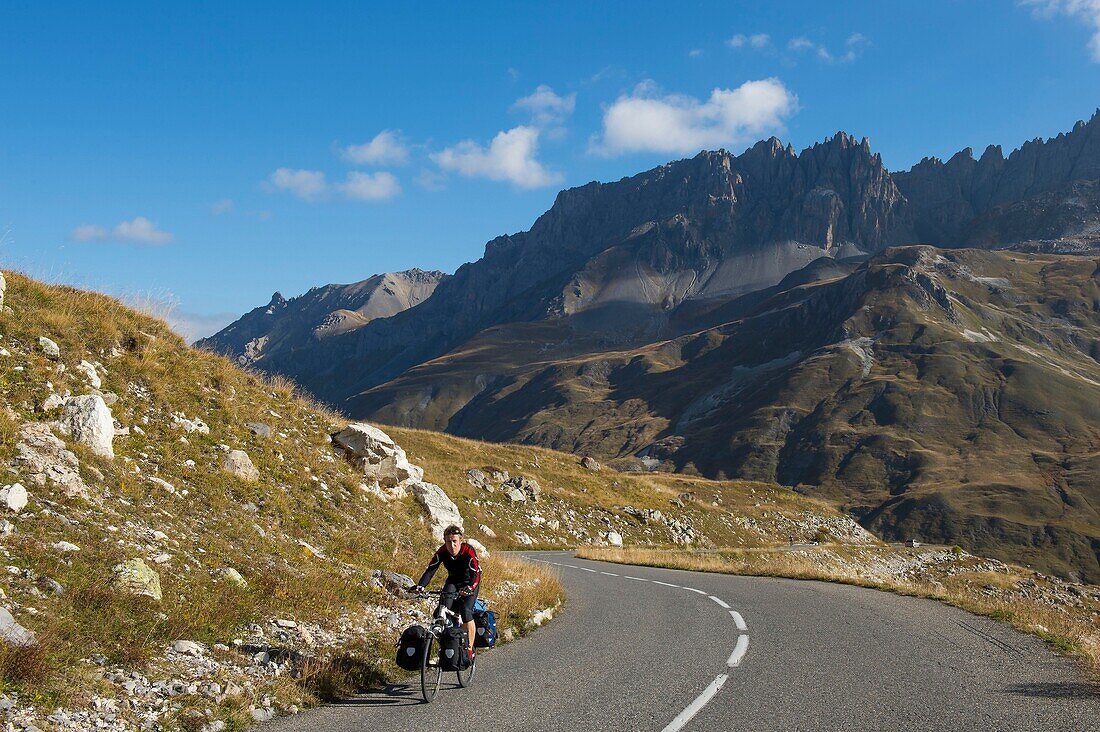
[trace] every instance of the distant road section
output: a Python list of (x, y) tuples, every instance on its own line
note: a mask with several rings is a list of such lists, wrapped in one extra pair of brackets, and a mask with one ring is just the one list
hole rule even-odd
[(504, 647), (483, 653), (472, 689), (453, 688), (454, 674), (445, 675), (444, 688), (431, 705), (420, 704), (418, 684), (397, 684), (339, 704), (265, 724), (265, 729), (339, 732), (462, 729), (491, 731), (651, 730), (655, 732), (753, 730), (757, 732), (884, 730), (958, 731), (1017, 730), (1058, 732), (1096, 730), (1100, 719), (1100, 690), (1089, 685), (1072, 662), (1053, 653), (1044, 643), (1001, 624), (934, 602), (842, 585), (623, 566), (577, 559), (565, 552), (528, 552), (526, 556), (559, 567), (568, 596), (567, 610), (547, 627)]

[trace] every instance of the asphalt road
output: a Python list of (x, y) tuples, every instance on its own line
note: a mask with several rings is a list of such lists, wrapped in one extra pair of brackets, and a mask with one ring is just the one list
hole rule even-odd
[(578, 560), (566, 553), (530, 552), (531, 558), (558, 563), (568, 597), (566, 611), (544, 628), (513, 643), (482, 653), (472, 688), (458, 689), (453, 674), (445, 674), (442, 690), (431, 705), (420, 704), (418, 679), (265, 725), (265, 729), (323, 731), (471, 730), (536, 732), (566, 730), (742, 730), (765, 731), (894, 730), (986, 732), (996, 730), (1100, 731), (1100, 692), (1088, 685), (1072, 662), (1053, 653), (1043, 642), (1005, 626), (934, 602), (828, 583), (673, 571)]

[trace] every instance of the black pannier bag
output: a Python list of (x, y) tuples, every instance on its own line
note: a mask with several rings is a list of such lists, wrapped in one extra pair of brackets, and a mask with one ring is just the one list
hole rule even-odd
[(473, 619), (475, 623), (475, 637), (474, 642), (475, 648), (490, 648), (494, 646), (497, 640), (497, 628), (495, 611), (487, 610), (483, 612), (475, 613)]
[(439, 662), (443, 671), (456, 671), (465, 670), (470, 662), (468, 650), (468, 635), (465, 626), (446, 628), (440, 636), (439, 642), (440, 648)]
[(413, 625), (404, 630), (398, 643), (396, 662), (400, 668), (411, 671), (420, 669), (423, 650), (427, 642), (428, 634), (427, 629), (419, 625)]

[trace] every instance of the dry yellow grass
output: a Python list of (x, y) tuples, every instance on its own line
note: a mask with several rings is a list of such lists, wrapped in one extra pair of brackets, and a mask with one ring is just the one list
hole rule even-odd
[[(934, 599), (976, 614), (990, 617), (1007, 623), (1020, 630), (1040, 637), (1062, 652), (1078, 660), (1091, 678), (1100, 683), (1100, 602), (1086, 602), (1083, 607), (1064, 606), (1054, 607), (1028, 600), (985, 595), (981, 590), (988, 585), (1010, 588), (1036, 576), (1026, 569), (1010, 567), (1010, 574), (981, 571), (981, 560), (977, 561), (978, 571), (936, 576), (935, 581), (875, 579), (860, 571), (824, 567), (804, 553), (778, 550), (725, 550), (702, 552), (686, 550), (658, 550), (628, 547), (621, 549), (587, 547), (578, 550), (577, 555), (583, 558), (629, 564), (718, 573), (827, 581), (855, 585), (904, 595)], [(893, 552), (890, 547), (859, 548), (829, 547), (830, 552)]]
[[(360, 490), (361, 474), (334, 456), (327, 434), (343, 425), (340, 417), (297, 395), (292, 383), (243, 371), (224, 358), (192, 349), (160, 322), (133, 312), (111, 298), (66, 287), (49, 286), (6, 272), (9, 315), (0, 316), (0, 344), (12, 354), (0, 359), (0, 463), (14, 470), (2, 482), (22, 481), (31, 492), (31, 504), (21, 515), (6, 515), (16, 526), (16, 533), (0, 540), (3, 562), (28, 574), (0, 573), (0, 585), (18, 621), (36, 633), (40, 643), (29, 651), (0, 644), (0, 691), (14, 691), (48, 713), (59, 704), (80, 709), (96, 693), (107, 693), (89, 656), (156, 675), (167, 644), (180, 637), (214, 645), (243, 635), (247, 626), (281, 616), (328, 627), (371, 606), (398, 608), (405, 602), (371, 586), (371, 571), (377, 567), (418, 575), (436, 545), (426, 527), (422, 509), (411, 500), (385, 502)], [(67, 445), (80, 458), (82, 479), (93, 489), (88, 499), (66, 497), (55, 483), (33, 484), (14, 461), (21, 425), (55, 418), (40, 406), (50, 393), (87, 393), (89, 386), (76, 367), (83, 360), (102, 363), (103, 391), (117, 394), (112, 414), (122, 425), (141, 429), (115, 439), (115, 460), (104, 459), (74, 443)], [(273, 695), (281, 706), (302, 705), (393, 672), (381, 659), (391, 656), (395, 632), (383, 629), (316, 663), (299, 686), (281, 681), (256, 693)], [(508, 581), (520, 588), (503, 601), (502, 625), (520, 628), (526, 615), (558, 601), (561, 585), (533, 565), (493, 556), (485, 575), (486, 593)], [(140, 556), (159, 571), (164, 599), (159, 603), (123, 594), (112, 581), (111, 570), (119, 561)], [(221, 470), (221, 444), (246, 451), (261, 474), (259, 482), (243, 482)], [(174, 413), (206, 421), (211, 433), (186, 433), (172, 425)], [(251, 719), (234, 701), (213, 714), (228, 721)], [(61, 360), (48, 359), (37, 342), (44, 335), (60, 345)], [(220, 571), (231, 566), (246, 577), (246, 589), (223, 581)], [(34, 585), (43, 576), (62, 584), (64, 594), (41, 593)], [(270, 439), (254, 435), (246, 425), (260, 421), (274, 428)], [(80, 546), (79, 552), (61, 554), (49, 547), (62, 539)], [(179, 698), (184, 710), (211, 707), (210, 700)], [(305, 552), (299, 541), (319, 549), (323, 558)], [(171, 492), (148, 478), (154, 477), (175, 487)], [(187, 726), (179, 714), (169, 724)]]

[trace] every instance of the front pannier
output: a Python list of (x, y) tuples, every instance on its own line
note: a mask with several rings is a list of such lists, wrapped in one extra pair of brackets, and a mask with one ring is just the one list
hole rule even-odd
[(404, 630), (398, 643), (396, 662), (400, 668), (411, 671), (419, 670), (421, 665), (421, 659), (428, 637), (427, 629), (419, 625), (413, 625)]
[(468, 648), (468, 634), (464, 626), (446, 628), (440, 636), (439, 642), (440, 648), (439, 662), (442, 670), (447, 671), (456, 671), (465, 670), (470, 662)]

